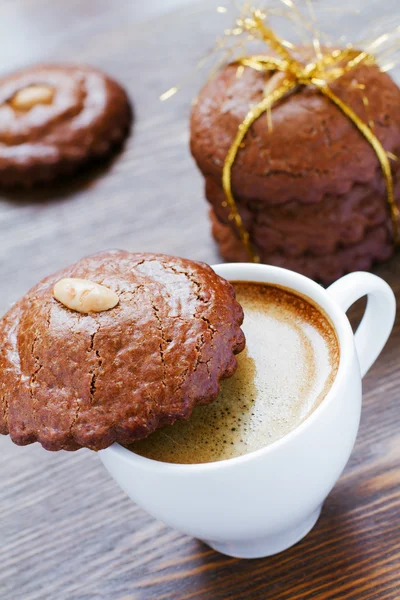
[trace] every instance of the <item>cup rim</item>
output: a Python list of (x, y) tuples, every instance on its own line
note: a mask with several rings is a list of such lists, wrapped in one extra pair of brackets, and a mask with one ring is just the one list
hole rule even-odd
[[(336, 391), (341, 385), (354, 352), (354, 334), (346, 315), (328, 290), (307, 277), (296, 272), (280, 267), (270, 265), (250, 263), (222, 263), (210, 265), (216, 273), (229, 281), (252, 281), (280, 285), (301, 294), (310, 300), (326, 313), (333, 325), (339, 344), (339, 364), (335, 379), (325, 398), (319, 404), (316, 409), (291, 431), (272, 443), (259, 449), (240, 456), (206, 463), (183, 464), (179, 463), (168, 463), (144, 457), (129, 450), (120, 444), (116, 442), (109, 447), (99, 452), (100, 455), (107, 454), (127, 462), (134, 466), (154, 471), (189, 472), (206, 472), (221, 469), (231, 468), (241, 463), (271, 454), (288, 443), (311, 427), (315, 420), (322, 416), (336, 396)], [(290, 284), (276, 282), (282, 277), (290, 279)], [(324, 305), (329, 305), (328, 311), (315, 297), (322, 297)], [(240, 277), (240, 273), (247, 274)], [(309, 289), (310, 293), (303, 288)]]

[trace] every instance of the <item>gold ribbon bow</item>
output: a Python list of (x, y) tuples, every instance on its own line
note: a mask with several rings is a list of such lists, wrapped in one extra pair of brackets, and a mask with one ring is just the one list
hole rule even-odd
[(278, 58), (263, 56), (251, 56), (238, 59), (235, 64), (261, 71), (279, 71), (285, 73), (285, 80), (273, 91), (266, 90), (264, 97), (256, 106), (250, 109), (240, 126), (225, 159), (223, 170), (222, 181), (227, 204), (230, 210), (230, 220), (234, 221), (241, 239), (250, 259), (254, 262), (259, 262), (259, 258), (253, 250), (248, 232), (244, 226), (232, 192), (231, 179), (232, 168), (242, 143), (252, 124), (264, 113), (269, 111), (276, 102), (300, 85), (313, 85), (342, 111), (352, 122), (369, 142), (378, 157), (386, 183), (387, 197), (392, 223), (394, 243), (399, 244), (399, 211), (395, 202), (391, 169), (388, 154), (369, 126), (363, 122), (357, 114), (330, 89), (329, 84), (361, 64), (371, 65), (375, 63), (374, 57), (365, 52), (347, 48), (326, 53), (319, 52), (319, 58), (314, 62), (304, 64), (294, 58), (272, 30), (264, 22), (262, 13), (254, 9), (252, 19), (245, 19), (244, 26), (251, 32), (255, 31), (277, 54)]

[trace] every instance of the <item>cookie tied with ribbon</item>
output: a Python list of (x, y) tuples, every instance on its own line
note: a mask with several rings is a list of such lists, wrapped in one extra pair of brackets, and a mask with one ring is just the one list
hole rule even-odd
[[(400, 154), (400, 90), (378, 62), (379, 47), (391, 36), (381, 36), (362, 49), (322, 45), (316, 36), (309, 45), (295, 45), (280, 38), (270, 25), (268, 11), (250, 9), (236, 21), (235, 35), (260, 40), (265, 50), (256, 54), (242, 54), (224, 66), (205, 85), (193, 108), (191, 122), (191, 151), (205, 178), (207, 198), (211, 205), (211, 218), (214, 236), (225, 259), (233, 261), (259, 261), (292, 269), (328, 284), (347, 272), (370, 268), (372, 263), (390, 258), (399, 242), (400, 167), (396, 157)], [(292, 2), (286, 14), (298, 10)]]

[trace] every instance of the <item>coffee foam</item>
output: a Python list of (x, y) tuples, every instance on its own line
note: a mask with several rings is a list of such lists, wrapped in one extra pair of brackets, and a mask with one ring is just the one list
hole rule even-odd
[(246, 348), (238, 357), (238, 369), (234, 376), (228, 380), (222, 381), (220, 394), (213, 404), (195, 408), (190, 419), (162, 429), (130, 447), (132, 451), (163, 462), (184, 463), (197, 463), (217, 461), (242, 455), (259, 449), (284, 436), (302, 422), (321, 402), (331, 387), (337, 372), (339, 361), (339, 348), (335, 332), (327, 317), (306, 299), (280, 287), (248, 282), (236, 282), (234, 285), (238, 301), (242, 304), (245, 315), (243, 329), (246, 335)]

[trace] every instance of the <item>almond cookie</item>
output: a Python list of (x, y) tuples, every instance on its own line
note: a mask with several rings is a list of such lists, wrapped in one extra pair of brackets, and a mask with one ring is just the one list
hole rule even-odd
[(189, 417), (195, 405), (210, 403), (218, 396), (220, 380), (231, 376), (236, 368), (236, 354), (243, 349), (245, 341), (240, 327), (244, 313), (236, 301), (233, 287), (205, 264), (163, 255), (109, 251), (88, 257), (40, 282), (15, 304), (0, 322), (0, 433), (9, 434), (15, 443), (23, 445), (38, 441), (48, 450), (74, 450), (84, 446), (98, 451), (115, 442), (128, 443), (147, 436), (157, 428)]
[(101, 72), (87, 66), (37, 65), (0, 78), (0, 185), (30, 187), (36, 183), (51, 181), (61, 175), (71, 173), (89, 161), (109, 154), (113, 148), (121, 144), (128, 134), (132, 118), (132, 110), (126, 93), (120, 85)]

